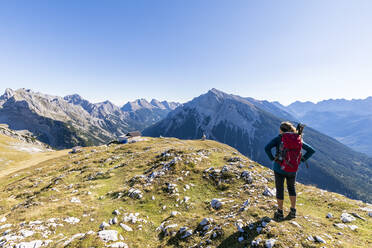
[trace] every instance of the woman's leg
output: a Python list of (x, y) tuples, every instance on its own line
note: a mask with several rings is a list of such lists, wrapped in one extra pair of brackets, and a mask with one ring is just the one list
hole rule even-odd
[(291, 204), (291, 208), (294, 209), (296, 208), (296, 191), (295, 187), (296, 175), (292, 176), (287, 176), (286, 178), (287, 183), (287, 187), (290, 199)]
[(275, 178), (276, 192), (276, 196), (279, 210), (283, 210), (284, 191), (284, 182), (285, 176), (280, 174), (276, 172), (274, 172), (275, 174)]

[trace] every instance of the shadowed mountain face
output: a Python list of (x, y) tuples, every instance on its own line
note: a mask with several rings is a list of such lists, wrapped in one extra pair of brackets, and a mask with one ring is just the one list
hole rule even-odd
[[(153, 124), (159, 120), (160, 116), (164, 117), (172, 108), (152, 106), (143, 107), (134, 111), (123, 111), (119, 107), (108, 101), (93, 104), (77, 95), (72, 95), (64, 97), (52, 96), (24, 89), (15, 90), (7, 89), (4, 94), (0, 97), (0, 123), (8, 124), (11, 129), (20, 130), (28, 130), (34, 134), (37, 138), (55, 148), (66, 148), (78, 145), (82, 146), (103, 144), (114, 139), (118, 136), (134, 130), (141, 130), (145, 127)], [(159, 102), (160, 105), (170, 105), (166, 102)], [(146, 118), (142, 118), (141, 111), (145, 113)]]
[(293, 103), (287, 107), (281, 106), (293, 115), (298, 119), (306, 123), (316, 129), (334, 138), (356, 150), (372, 157), (372, 129), (370, 128), (372, 125), (372, 97), (369, 97), (363, 100), (346, 100), (342, 99), (322, 101), (316, 104), (309, 102), (297, 102)]
[[(273, 138), (278, 135), (280, 122), (289, 118), (293, 119), (289, 113), (280, 116), (288, 118), (276, 118), (275, 114), (283, 112), (277, 105), (265, 103), (265, 110), (261, 109), (262, 105), (261, 101), (255, 101), (232, 95), (214, 89), (196, 98), (173, 111), (162, 121), (144, 130), (145, 135), (156, 137), (161, 136), (167, 136), (185, 139), (200, 139), (204, 133), (210, 139), (219, 141), (237, 148), (240, 152), (269, 167), (271, 163), (264, 152), (264, 146)], [(311, 169), (301, 168), (298, 175), (299, 181), (344, 194), (350, 197), (371, 201), (372, 175), (372, 161), (366, 156), (354, 151), (332, 138), (310, 128), (306, 128), (304, 140), (315, 148), (316, 153), (309, 162)]]

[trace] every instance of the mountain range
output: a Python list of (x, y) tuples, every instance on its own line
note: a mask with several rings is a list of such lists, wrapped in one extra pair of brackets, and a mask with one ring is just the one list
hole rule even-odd
[[(292, 110), (278, 103), (258, 100), (251, 98), (232, 95), (214, 89), (182, 105), (178, 103), (153, 100), (149, 102), (144, 99), (139, 99), (119, 107), (109, 101), (98, 103), (91, 103), (76, 94), (62, 97), (48, 95), (25, 89), (12, 90), (8, 88), (0, 98), (0, 123), (6, 123), (11, 129), (20, 130), (28, 130), (36, 138), (54, 148), (67, 148), (77, 145), (87, 146), (104, 144), (129, 131), (136, 130), (142, 130), (145, 135), (154, 137), (163, 136), (175, 137), (183, 139), (199, 139), (205, 134), (207, 138), (225, 143), (234, 147), (244, 154), (268, 167), (272, 166), (263, 149), (266, 144), (278, 134), (280, 122), (284, 120), (298, 121), (303, 119), (301, 110), (293, 110), (297, 103), (291, 106)], [(371, 202), (372, 192), (372, 159), (362, 153), (356, 152), (337, 140), (320, 132), (310, 124), (305, 130), (305, 141), (314, 147), (317, 152), (310, 162), (310, 169), (302, 168), (298, 175), (299, 181), (308, 184), (314, 184), (321, 188), (341, 193), (351, 198), (360, 199)], [(358, 115), (368, 115), (368, 108), (363, 109), (360, 105)], [(338, 111), (335, 106), (333, 111)]]
[(295, 118), (304, 122), (315, 129), (333, 137), (357, 151), (362, 152), (372, 157), (372, 129), (370, 128), (372, 125), (372, 96), (365, 99), (352, 99), (354, 100), (337, 99), (325, 100), (317, 103), (307, 102), (302, 102), (298, 101), (293, 103), (286, 107), (276, 103), (278, 107), (292, 114)]
[[(165, 119), (144, 130), (144, 135), (156, 137), (162, 136), (169, 137), (175, 137), (183, 139), (200, 139), (204, 133), (208, 139), (216, 140), (234, 147), (254, 160), (269, 167), (271, 163), (263, 149), (266, 144), (279, 133), (279, 126), (282, 120), (295, 120), (296, 118), (285, 112), (278, 106), (264, 101), (252, 100), (238, 96), (227, 94), (213, 88), (207, 93), (198, 97), (169, 113)], [(301, 168), (298, 175), (299, 181), (308, 184), (314, 184), (321, 188), (341, 193), (349, 197), (371, 201), (372, 191), (372, 160), (364, 154), (356, 152), (338, 141), (307, 126), (303, 139), (318, 151), (310, 160), (311, 169)], [(276, 113), (282, 113), (278, 117)]]
[(145, 127), (155, 123), (165, 116), (168, 112), (180, 105), (172, 102), (161, 102), (154, 100), (149, 103), (143, 99), (129, 103), (120, 108), (109, 101), (98, 103), (91, 103), (77, 95), (71, 95), (63, 97), (47, 95), (27, 89), (17, 89), (19, 90), (6, 89), (5, 93), (0, 98), (0, 123), (6, 123), (11, 129), (18, 130), (28, 130), (41, 141), (50, 145), (55, 148), (66, 148), (78, 145), (86, 146), (104, 144), (121, 135), (133, 130), (141, 130)]

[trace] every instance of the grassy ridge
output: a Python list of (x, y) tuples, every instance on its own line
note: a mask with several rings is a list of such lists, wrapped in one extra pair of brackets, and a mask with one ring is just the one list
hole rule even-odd
[[(301, 227), (297, 227), (289, 221), (279, 222), (272, 221), (258, 234), (256, 229), (265, 217), (272, 217), (276, 204), (274, 198), (261, 195), (266, 187), (274, 188), (272, 172), (238, 153), (235, 149), (214, 141), (189, 141), (174, 139), (156, 139), (148, 138), (147, 141), (130, 144), (85, 148), (83, 152), (54, 159), (23, 170), (15, 175), (0, 179), (0, 217), (6, 216), (8, 223), (13, 224), (12, 233), (16, 234), (21, 228), (34, 228), (35, 234), (24, 240), (47, 239), (54, 240), (50, 247), (104, 247), (104, 243), (95, 234), (87, 235), (81, 239), (77, 238), (66, 244), (66, 240), (78, 233), (86, 233), (91, 230), (95, 232), (99, 231), (99, 226), (103, 221), (107, 222), (114, 217), (113, 210), (120, 210), (119, 222), (130, 213), (138, 213), (139, 223), (125, 223), (133, 228), (133, 232), (124, 231), (117, 223), (105, 229), (117, 230), (129, 247), (187, 247), (207, 241), (208, 237), (196, 234), (186, 239), (181, 239), (177, 236), (164, 236), (158, 228), (162, 223), (166, 225), (178, 224), (176, 231), (185, 226), (196, 231), (201, 220), (206, 217), (213, 218), (215, 222), (212, 227), (221, 226), (223, 231), (208, 245), (212, 247), (245, 247), (258, 238), (263, 240), (276, 239), (276, 247), (318, 247), (325, 246), (307, 240), (308, 235), (318, 235), (325, 239), (328, 247), (367, 247), (371, 245), (372, 224), (370, 219), (359, 207), (367, 207), (363, 202), (351, 200), (337, 194), (298, 184), (298, 207), (299, 217), (295, 220)], [(343, 211), (354, 212), (366, 218), (367, 222), (358, 219), (352, 223), (359, 226), (355, 232), (347, 228), (340, 230), (334, 227)], [(174, 163), (163, 175), (156, 178), (150, 183), (145, 179), (152, 173), (158, 171), (176, 157), (181, 159)], [(211, 177), (203, 171), (211, 167), (221, 169), (226, 164), (228, 168), (227, 172), (216, 173), (217, 177)], [(213, 198), (222, 198), (225, 203), (220, 210), (211, 209), (210, 202)], [(140, 199), (133, 199), (128, 196), (128, 191), (132, 188), (139, 189), (144, 196)], [(238, 176), (245, 170), (249, 171), (253, 178), (253, 184), (248, 184)], [(237, 239), (242, 235), (234, 225), (238, 222), (244, 223), (245, 239), (241, 244)], [(29, 226), (29, 221), (41, 220), (46, 229), (42, 231)], [(177, 185), (178, 192), (171, 194), (167, 191), (166, 183), (172, 183)], [(81, 220), (76, 224), (69, 224), (63, 221), (68, 217), (75, 217)], [(51, 226), (47, 224), (49, 218), (60, 218), (54, 222), (64, 226)], [(245, 211), (238, 211), (247, 198), (251, 202)], [(324, 218), (329, 211), (334, 215), (334, 219)], [(74, 198), (80, 199), (80, 203), (70, 202)], [(180, 212), (175, 216), (171, 216), (172, 211)], [(160, 155), (168, 150), (169, 156)], [(191, 197), (187, 202), (182, 202), (186, 197)], [(254, 226), (253, 231), (248, 228), (249, 224)], [(22, 227), (18, 225), (22, 222), (26, 224)], [(143, 174), (147, 177), (137, 177)], [(287, 198), (285, 204), (289, 206)]]

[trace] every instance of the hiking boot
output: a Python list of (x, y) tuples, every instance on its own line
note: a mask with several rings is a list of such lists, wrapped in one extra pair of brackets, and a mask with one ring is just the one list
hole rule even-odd
[(284, 219), (283, 210), (277, 209), (277, 210), (274, 214), (274, 219), (277, 221), (282, 221)]
[(288, 216), (290, 219), (296, 218), (296, 209), (294, 208), (290, 208), (290, 212)]

